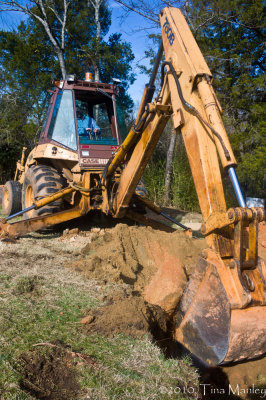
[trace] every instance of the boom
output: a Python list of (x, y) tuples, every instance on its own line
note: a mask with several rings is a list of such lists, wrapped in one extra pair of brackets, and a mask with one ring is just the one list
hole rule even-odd
[[(168, 121), (172, 117), (175, 133), (183, 137), (203, 217), (202, 232), (205, 236), (209, 247), (204, 251), (185, 290), (180, 304), (176, 304), (177, 322), (174, 337), (198, 357), (209, 364), (214, 365), (257, 357), (266, 351), (266, 270), (264, 262), (258, 256), (258, 224), (265, 219), (264, 208), (247, 208), (235, 174), (236, 161), (221, 118), (221, 108), (212, 88), (212, 75), (182, 13), (177, 8), (164, 8), (161, 13), (162, 41), (149, 84), (145, 88), (137, 118), (129, 133), (123, 142), (118, 128), (116, 106), (117, 89), (115, 85), (71, 79), (57, 83), (51, 101), (50, 113), (38, 145), (30, 154), (25, 165), (23, 156), (14, 180), (6, 184), (6, 191), (16, 195), (16, 201), (7, 201), (8, 218), (0, 222), (0, 238), (17, 236), (81, 216), (95, 209), (117, 218), (127, 216), (141, 222), (151, 223), (148, 218), (133, 212), (131, 206), (134, 201), (140, 202), (156, 212), (163, 214), (161, 209), (148, 200), (137, 195), (137, 189), (144, 170)], [(219, 164), (229, 173), (240, 206), (227, 210)], [(102, 115), (103, 124), (93, 132), (83, 124), (83, 132), (79, 133), (77, 108), (82, 113), (88, 113), (87, 118), (93, 118), (93, 111), (97, 116)], [(153, 100), (155, 78), (164, 52), (165, 60), (162, 64), (162, 80), (160, 94)], [(7, 220), (24, 213), (35, 218), (10, 224)], [(22, 210), (18, 195), (22, 197)]]
[[(151, 104), (152, 83), (146, 87), (137, 119), (126, 140), (108, 167), (107, 179), (122, 162), (123, 169), (113, 202), (113, 211), (116, 218), (125, 215), (136, 186), (166, 124), (171, 116), (176, 134), (182, 134), (186, 149), (203, 217), (202, 233), (206, 235), (206, 239), (209, 246), (199, 263), (181, 302), (182, 321), (176, 329), (176, 338), (200, 358), (212, 364), (217, 364), (251, 357), (264, 353), (266, 346), (266, 295), (265, 286), (266, 272), (263, 260), (258, 259), (257, 244), (258, 223), (265, 219), (264, 209), (260, 208), (247, 209), (235, 173), (236, 161), (221, 118), (221, 108), (211, 85), (212, 75), (188, 26), (180, 10), (173, 8), (165, 8), (160, 15), (165, 60), (162, 65), (162, 86), (159, 96)], [(230, 174), (240, 206), (227, 211), (219, 164), (218, 154), (222, 167)], [(160, 65), (157, 59), (155, 69)], [(158, 59), (162, 56), (160, 48)]]

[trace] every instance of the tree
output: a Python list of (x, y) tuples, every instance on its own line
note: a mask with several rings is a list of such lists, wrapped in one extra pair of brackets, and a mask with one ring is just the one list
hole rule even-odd
[(17, 32), (0, 32), (0, 42), (1, 54), (0, 58), (1, 74), (0, 78), (1, 92), (12, 95), (12, 97), (20, 98), (28, 109), (31, 110), (31, 117), (38, 118), (44, 105), (47, 95), (47, 90), (53, 78), (60, 73), (59, 65), (55, 63), (53, 52), (51, 52), (46, 40), (41, 31), (37, 30), (23, 22), (18, 28)]
[(94, 55), (96, 57), (92, 57), (92, 61), (94, 65), (95, 76), (95, 80), (98, 81), (100, 80), (99, 56), (101, 37), (101, 31), (102, 29), (100, 15), (100, 10), (101, 6), (103, 6), (105, 2), (105, 0), (88, 0), (88, 7), (91, 6), (94, 8), (94, 20), (96, 28), (95, 46)]
[(265, 161), (265, 124), (264, 119), (265, 101), (265, 79), (264, 46), (263, 41), (265, 26), (265, 8), (262, 0), (248, 0), (244, 2), (237, 0), (189, 0), (177, 2), (170, 0), (161, 0), (150, 2), (143, 2), (139, 0), (115, 0), (130, 12), (134, 12), (146, 18), (145, 24), (156, 29), (158, 19), (156, 15), (160, 9), (166, 6), (178, 6), (183, 11), (210, 68), (214, 77), (214, 86), (224, 111), (223, 119), (238, 162), (238, 173), (241, 185), (247, 196), (265, 197), (266, 184)]
[(195, 29), (196, 38), (214, 75), (214, 86), (224, 110), (224, 121), (237, 159), (239, 164), (238, 169), (239, 178), (246, 195), (257, 197), (265, 197), (266, 184), (265, 163), (266, 147), (264, 114), (265, 116), (265, 65), (263, 40), (265, 23), (264, 5), (262, 0), (250, 0), (243, 2), (239, 0), (228, 1), (203, 1), (193, 0), (189, 10)]
[[(173, 174), (173, 162), (176, 152), (175, 153), (176, 148), (177, 136), (173, 128), (173, 124), (170, 120), (164, 131), (164, 135), (159, 141), (159, 147), (165, 159), (165, 163), (163, 163), (165, 169), (164, 174), (164, 194), (162, 199), (163, 205), (170, 205), (173, 200), (172, 186)], [(148, 48), (145, 52), (145, 57), (149, 60), (150, 68), (148, 68), (144, 65), (139, 65), (140, 70), (144, 73), (150, 76), (152, 72), (152, 68), (154, 63), (161, 40), (161, 35), (150, 34), (148, 38), (152, 40), (152, 46)], [(161, 82), (161, 77), (160, 72), (158, 72), (155, 83), (157, 90), (155, 93), (155, 96), (159, 94)], [(164, 60), (164, 57), (162, 57), (161, 64)]]
[(46, 44), (38, 34), (33, 35), (26, 23), (22, 23), (17, 32), (0, 32), (0, 64), (1, 68), (0, 83), (1, 92), (0, 101), (1, 110), (0, 123), (0, 177), (2, 182), (8, 179), (12, 178), (14, 169), (16, 165), (16, 161), (20, 156), (22, 146), (32, 147), (34, 142), (35, 134), (37, 133), (44, 115), (45, 106), (48, 96), (47, 89), (50, 85), (52, 76), (51, 65), (53, 65), (54, 57), (48, 50)]
[[(66, 76), (66, 70), (64, 54), (66, 34), (67, 28), (66, 28), (70, 3), (70, 0), (63, 0), (63, 2), (59, 2), (42, 0), (29, 0), (29, 6), (22, 1), (8, 0), (0, 0), (0, 7), (2, 11), (20, 11), (37, 21), (42, 25), (54, 49), (59, 61), (63, 80)], [(53, 24), (51, 24), (51, 20), (53, 20)]]
[(32, 128), (35, 132), (35, 127), (32, 122), (27, 124), (27, 118), (28, 110), (26, 104), (15, 96), (5, 94), (0, 100), (1, 115), (0, 116), (0, 178), (2, 182), (13, 178), (16, 165), (16, 161), (20, 157), (21, 151), (23, 145), (30, 145), (34, 136), (32, 134)]

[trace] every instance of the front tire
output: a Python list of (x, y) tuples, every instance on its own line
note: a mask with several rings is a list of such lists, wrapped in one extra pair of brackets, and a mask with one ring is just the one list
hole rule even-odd
[[(141, 178), (135, 190), (135, 193), (142, 197), (148, 197), (148, 190), (146, 189), (145, 182), (143, 178)], [(134, 199), (131, 205), (131, 206), (134, 212), (136, 212), (142, 214), (146, 214), (146, 209), (145, 205), (137, 200), (138, 201), (134, 201)]]
[[(22, 205), (23, 209), (30, 207), (35, 201), (45, 197), (54, 193), (60, 190), (64, 187), (64, 180), (57, 170), (49, 166), (32, 166), (26, 172), (23, 184), (22, 193)], [(61, 211), (63, 207), (63, 199), (59, 199), (55, 201), (42, 207), (37, 210), (31, 210), (24, 214), (26, 219), (54, 213)]]
[(9, 216), (18, 212), (21, 211), (22, 207), (21, 202), (21, 198), (22, 186), (20, 182), (16, 181), (7, 181), (3, 189), (2, 210), (5, 215)]

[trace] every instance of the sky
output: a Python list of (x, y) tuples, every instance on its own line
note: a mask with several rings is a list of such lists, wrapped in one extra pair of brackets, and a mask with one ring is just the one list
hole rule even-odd
[(148, 61), (145, 57), (145, 51), (147, 48), (149, 40), (147, 36), (148, 34), (147, 30), (142, 29), (147, 26), (147, 20), (135, 13), (130, 13), (125, 19), (120, 17), (124, 16), (123, 7), (111, 0), (110, 7), (112, 11), (112, 25), (109, 34), (117, 32), (122, 34), (122, 38), (127, 42), (131, 43), (133, 52), (135, 56), (135, 59), (133, 65), (133, 69), (137, 76), (137, 78), (133, 85), (130, 87), (129, 92), (136, 106), (138, 106), (142, 97), (145, 84), (149, 82), (149, 78), (146, 74), (141, 74), (137, 66), (138, 63), (148, 66)]
[[(148, 43), (148, 37), (147, 39), (148, 32), (142, 28), (147, 27), (147, 20), (135, 13), (129, 13), (126, 18), (121, 18), (124, 14), (122, 6), (112, 0), (110, 0), (109, 5), (112, 11), (112, 23), (107, 36), (113, 33), (121, 33), (124, 41), (131, 43), (132, 49), (135, 56), (135, 59), (133, 63), (133, 70), (137, 78), (133, 85), (129, 89), (129, 93), (135, 103), (135, 107), (138, 107), (141, 99), (145, 84), (148, 83), (149, 79), (148, 75), (141, 74), (137, 66), (140, 63), (148, 66), (148, 60), (144, 59)], [(3, 15), (0, 14), (0, 29), (7, 30), (15, 29), (16, 27), (25, 17), (24, 13), (14, 12)]]

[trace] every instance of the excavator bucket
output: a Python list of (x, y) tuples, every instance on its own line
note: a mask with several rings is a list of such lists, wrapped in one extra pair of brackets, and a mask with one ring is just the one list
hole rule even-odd
[(266, 305), (265, 264), (260, 260), (258, 269), (251, 272), (254, 284), (251, 291), (243, 285), (242, 279), (238, 280), (243, 289), (242, 294), (243, 308), (237, 308), (241, 305), (236, 303), (237, 285), (231, 285), (230, 275), (239, 274), (239, 271), (232, 271), (217, 256), (215, 262), (201, 258), (184, 293), (180, 306), (182, 315), (181, 322), (177, 328), (175, 334), (176, 339), (192, 352), (196, 356), (210, 365), (216, 365), (255, 358), (266, 352)]

